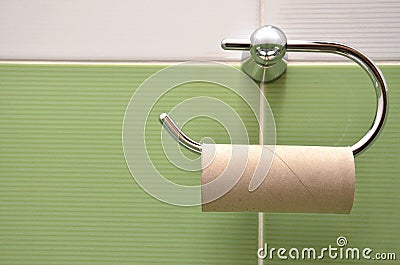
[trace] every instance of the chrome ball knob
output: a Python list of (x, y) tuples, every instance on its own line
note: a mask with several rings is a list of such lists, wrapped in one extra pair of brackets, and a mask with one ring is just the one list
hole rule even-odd
[(251, 44), (250, 52), (254, 60), (259, 64), (264, 66), (267, 65), (272, 65), (282, 60), (285, 55), (286, 51), (287, 39), (283, 31), (275, 26), (267, 25), (259, 28), (252, 34), (250, 38)]

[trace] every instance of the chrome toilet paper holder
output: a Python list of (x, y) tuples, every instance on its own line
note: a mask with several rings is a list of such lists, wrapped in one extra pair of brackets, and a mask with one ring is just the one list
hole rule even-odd
[[(383, 128), (388, 109), (388, 89), (383, 74), (373, 61), (360, 51), (347, 45), (340, 43), (328, 41), (288, 41), (283, 31), (274, 26), (267, 25), (259, 28), (252, 34), (249, 40), (245, 39), (224, 39), (221, 43), (221, 47), (226, 50), (236, 50), (243, 51), (241, 69), (250, 77), (254, 80), (260, 82), (272, 82), (284, 74), (287, 68), (286, 52), (307, 52), (328, 53), (337, 54), (349, 58), (360, 66), (369, 75), (375, 89), (377, 105), (374, 120), (370, 128), (361, 139), (351, 146), (352, 151), (354, 156), (358, 155), (369, 147), (378, 136)], [(160, 120), (164, 126), (174, 137), (180, 143), (189, 149), (198, 153), (202, 152), (202, 144), (195, 141), (186, 135), (166, 113), (160, 114)]]

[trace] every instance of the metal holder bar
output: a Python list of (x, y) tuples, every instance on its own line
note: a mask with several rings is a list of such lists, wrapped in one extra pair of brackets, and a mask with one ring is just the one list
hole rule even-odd
[[(256, 30), (252, 35), (250, 40), (232, 39), (226, 39), (221, 42), (221, 48), (228, 50), (241, 50), (250, 51), (250, 55), (245, 58), (242, 65), (242, 70), (255, 80), (258, 81), (263, 80), (268, 81), (272, 81), (281, 76), (286, 70), (287, 64), (285, 58), (286, 51), (291, 52), (307, 52), (328, 53), (337, 54), (348, 58), (359, 65), (368, 75), (372, 81), (375, 90), (377, 103), (374, 121), (369, 129), (360, 140), (351, 146), (352, 151), (354, 156), (358, 155), (369, 147), (378, 136), (384, 125), (388, 109), (388, 101), (387, 86), (383, 74), (371, 59), (358, 50), (347, 45), (335, 42), (323, 41), (287, 41), (285, 34), (278, 28), (271, 26), (263, 26)], [(201, 153), (202, 145), (184, 134), (180, 129), (166, 113), (160, 114), (160, 119), (171, 134), (183, 145), (196, 152)]]

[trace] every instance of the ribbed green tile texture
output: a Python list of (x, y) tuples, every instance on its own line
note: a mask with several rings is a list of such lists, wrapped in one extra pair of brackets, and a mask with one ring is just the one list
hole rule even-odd
[[(0, 264), (246, 264), (257, 264), (257, 213), (202, 213), (200, 207), (176, 207), (158, 201), (144, 192), (132, 178), (125, 162), (122, 146), (122, 126), (125, 110), (133, 93), (144, 80), (164, 67), (160, 66), (29, 65), (0, 64)], [(379, 261), (378, 264), (400, 264), (400, 162), (400, 124), (400, 66), (381, 66), (390, 87), (390, 113), (384, 131), (372, 147), (356, 158), (357, 178), (355, 204), (351, 215), (295, 214), (265, 214), (265, 241), (272, 247), (311, 247), (320, 248), (334, 244), (339, 235), (346, 236), (350, 246), (362, 248), (369, 247), (378, 252), (397, 252), (397, 261)], [(351, 145), (368, 129), (373, 118), (375, 105), (374, 91), (366, 75), (359, 68), (351, 66), (290, 66), (285, 76), (266, 87), (266, 93), (276, 120), (278, 144), (299, 145)], [(167, 178), (180, 184), (195, 185), (199, 183), (200, 172), (185, 172), (169, 164), (159, 146), (160, 126), (156, 119), (158, 112), (188, 97), (200, 95), (210, 95), (238, 105), (240, 98), (208, 84), (188, 84), (166, 95), (152, 113), (154, 117), (148, 124), (146, 139), (152, 161)], [(228, 136), (224, 128), (215, 122), (197, 118), (184, 127), (196, 140), (208, 135), (218, 142), (227, 142)], [(365, 264), (366, 260), (278, 260), (266, 260), (266, 264)], [(243, 114), (252, 144), (257, 142), (257, 124), (244, 107)], [(196, 155), (184, 151), (189, 157)]]

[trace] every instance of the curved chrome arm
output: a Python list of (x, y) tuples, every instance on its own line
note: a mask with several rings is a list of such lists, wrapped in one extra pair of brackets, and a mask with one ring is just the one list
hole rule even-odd
[(383, 75), (379, 69), (374, 63), (374, 62), (361, 52), (354, 48), (341, 43), (320, 41), (288, 41), (287, 46), (287, 51), (292, 52), (312, 52), (331, 53), (341, 55), (346, 57), (357, 63), (360, 66), (366, 71), (373, 83), (375, 89), (377, 101), (377, 106), (374, 120), (370, 128), (360, 140), (351, 146), (353, 155), (358, 155), (368, 147), (370, 146), (372, 142), (376, 139), (383, 127), (387, 113), (388, 105), (387, 90), (387, 86)]
[[(366, 71), (373, 83), (375, 89), (377, 101), (377, 106), (374, 120), (370, 128), (360, 140), (351, 146), (354, 157), (369, 147), (379, 134), (383, 127), (387, 113), (388, 105), (387, 86), (383, 75), (374, 62), (365, 55), (356, 49), (341, 43), (320, 41), (288, 41), (286, 48), (288, 52), (317, 52), (338, 54), (346, 57), (357, 63), (360, 66)], [(202, 148), (201, 144), (193, 140), (183, 133), (180, 129), (167, 114), (164, 113), (160, 115), (160, 119), (171, 134), (176, 137), (181, 144), (196, 152), (201, 153)]]
[(179, 144), (180, 143), (191, 150), (197, 152), (197, 153), (201, 153), (202, 149), (202, 145), (199, 143), (195, 141), (190, 138), (185, 134), (183, 132), (170, 117), (166, 113), (162, 113), (159, 117), (159, 118), (163, 125), (174, 138), (178, 140)]

